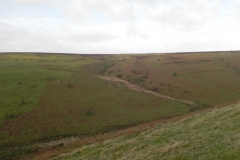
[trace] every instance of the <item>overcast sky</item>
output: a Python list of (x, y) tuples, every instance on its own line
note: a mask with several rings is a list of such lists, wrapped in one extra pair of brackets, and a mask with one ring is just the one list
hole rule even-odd
[(155, 53), (174, 52), (197, 51), (226, 50), (240, 50), (240, 0), (0, 0), (0, 52), (16, 51), (21, 52), (41, 52), (82, 53)]

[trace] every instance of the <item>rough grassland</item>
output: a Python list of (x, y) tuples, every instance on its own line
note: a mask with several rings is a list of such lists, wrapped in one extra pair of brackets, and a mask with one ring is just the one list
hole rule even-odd
[[(224, 53), (167, 54), (121, 55), (75, 55), (53, 54), (0, 54), (0, 150), (0, 159), (5, 159), (20, 158), (29, 153), (37, 151), (41, 152), (45, 147), (33, 147), (35, 143), (47, 142), (73, 136), (78, 138), (82, 138), (107, 132), (114, 132), (117, 130), (145, 122), (184, 114), (200, 108), (208, 107), (229, 102), (234, 101), (240, 98), (240, 54), (236, 52)], [(167, 99), (160, 98), (147, 93), (143, 93), (132, 90), (123, 84), (99, 79), (96, 75), (114, 75), (154, 92), (179, 99), (185, 99), (190, 100), (198, 105), (192, 106)], [(171, 141), (170, 145), (178, 146), (186, 143), (179, 140), (175, 137), (177, 141)], [(61, 147), (65, 146), (65, 143), (56, 145)]]
[(144, 159), (165, 159), (167, 160), (172, 159), (176, 160), (183, 159), (210, 159), (210, 160), (240, 159), (239, 155), (240, 149), (240, 126), (239, 122), (240, 116), (240, 104), (237, 104), (206, 112), (193, 116), (185, 118), (179, 121), (159, 125), (156, 127), (141, 133), (130, 136), (125, 136), (118, 138), (80, 147), (75, 149), (71, 152), (58, 156), (52, 159), (74, 160), (81, 159), (137, 159), (135, 160)]
[(0, 64), (0, 88), (1, 86), (0, 95), (0, 159), (20, 158), (30, 152), (37, 150), (41, 148), (31, 148), (32, 143), (48, 141), (65, 137), (72, 136), (84, 137), (101, 133), (114, 131), (119, 129), (160, 118), (169, 117), (184, 114), (190, 111), (191, 107), (181, 103), (155, 97), (146, 93), (142, 93), (134, 91), (123, 85), (99, 79), (95, 75), (90, 73), (83, 68), (87, 66), (96, 73), (104, 72), (106, 68), (119, 60), (119, 56), (97, 56), (45, 54), (4, 54), (0, 56), (1, 63)]
[(106, 73), (109, 75), (115, 75), (132, 83), (140, 85), (140, 86), (159, 93), (173, 97), (183, 99), (188, 99), (196, 102), (203, 107), (209, 107), (233, 101), (240, 98), (240, 52), (208, 52), (206, 53), (178, 54), (162, 54), (136, 55), (129, 59), (124, 60), (109, 68)]

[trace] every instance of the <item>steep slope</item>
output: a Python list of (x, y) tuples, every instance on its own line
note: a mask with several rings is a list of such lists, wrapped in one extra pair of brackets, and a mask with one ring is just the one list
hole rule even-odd
[(126, 136), (89, 145), (80, 147), (68, 153), (55, 157), (55, 159), (64, 159), (69, 160), (74, 159), (240, 159), (239, 155), (240, 151), (240, 125), (239, 121), (240, 117), (240, 104), (236, 104), (218, 109), (214, 109), (211, 111), (206, 111), (197, 115), (190, 116), (175, 122), (171, 122), (166, 124), (161, 124), (156, 127), (135, 135)]

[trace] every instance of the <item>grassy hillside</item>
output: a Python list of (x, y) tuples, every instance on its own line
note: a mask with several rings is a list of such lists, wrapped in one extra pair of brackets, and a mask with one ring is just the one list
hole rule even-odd
[(0, 96), (1, 97), (0, 104), (0, 121), (7, 119), (11, 119), (16, 117), (22, 113), (28, 112), (39, 105), (39, 101), (46, 88), (50, 81), (58, 80), (67, 82), (69, 80), (71, 72), (77, 72), (80, 65), (86, 64), (94, 62), (94, 60), (86, 57), (75, 56), (69, 55), (68, 56), (64, 55), (38, 54), (0, 54), (0, 76), (1, 74), (0, 83), (0, 89), (1, 87)]
[(205, 53), (196, 53), (174, 54), (162, 54), (136, 55), (129, 59), (124, 60), (109, 68), (106, 73), (109, 75), (115, 75), (131, 82), (158, 93), (178, 98), (193, 100), (199, 104), (206, 107), (218, 105), (238, 99), (240, 94), (240, 52), (207, 52)]
[(165, 160), (173, 159), (177, 160), (182, 159), (213, 159), (211, 160), (220, 159), (224, 160), (227, 159), (239, 159), (240, 147), (240, 126), (239, 122), (240, 116), (240, 104), (237, 104), (226, 107), (205, 112), (194, 116), (190, 116), (178, 121), (165, 124), (161, 124), (156, 127), (141, 133), (130, 136), (126, 136), (114, 139), (104, 141), (104, 142), (83, 146), (76, 148), (70, 152), (60, 155), (52, 159), (72, 160), (81, 159), (160, 159), (167, 159)]

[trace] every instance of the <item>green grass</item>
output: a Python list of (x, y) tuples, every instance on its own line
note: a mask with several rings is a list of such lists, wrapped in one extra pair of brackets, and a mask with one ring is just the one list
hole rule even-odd
[(151, 68), (155, 68), (164, 69), (165, 67), (165, 65), (161, 63), (159, 62), (161, 61), (153, 61), (152, 63), (148, 64)]
[(64, 72), (59, 72), (41, 69), (32, 68), (17, 66), (11, 66), (13, 67), (0, 68), (0, 76), (1, 74), (0, 85), (1, 90), (0, 93), (0, 121), (4, 120), (7, 114), (13, 114), (18, 115), (29, 111), (38, 106), (38, 101), (43, 93), (47, 84), (45, 81), (46, 78), (51, 77), (58, 79), (64, 79), (69, 75)]
[(0, 89), (1, 87), (0, 96), (0, 122), (7, 118), (12, 118), (7, 115), (14, 115), (13, 118), (18, 116), (35, 108), (39, 106), (39, 101), (47, 85), (47, 79), (52, 79), (61, 80), (65, 81), (69, 79), (71, 72), (76, 72), (80, 70), (78, 68), (82, 65), (94, 62), (95, 60), (87, 57), (83, 57), (70, 55), (65, 55), (31, 54), (4, 54), (0, 56), (1, 65), (0, 63)]
[(202, 113), (198, 115), (187, 117), (179, 121), (166, 124), (161, 124), (154, 128), (141, 133), (130, 136), (125, 136), (118, 138), (76, 148), (71, 152), (58, 156), (52, 159), (76, 160), (79, 159), (164, 159), (168, 160), (189, 159), (195, 160), (196, 159), (217, 159), (221, 160), (230, 159), (239, 159), (240, 145), (240, 125), (238, 121), (240, 118), (240, 104), (238, 104), (218, 109), (216, 109)]

